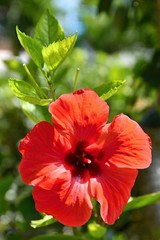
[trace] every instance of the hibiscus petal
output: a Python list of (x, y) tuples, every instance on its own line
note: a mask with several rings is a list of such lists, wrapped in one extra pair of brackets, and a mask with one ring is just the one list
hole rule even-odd
[(112, 164), (118, 167), (123, 168), (130, 168), (141, 169), (146, 168), (150, 165), (151, 161), (151, 142), (149, 137), (136, 122), (132, 120), (128, 117), (122, 114), (116, 116), (111, 124), (107, 124), (104, 128), (104, 133), (97, 143), (87, 147), (87, 151), (94, 156), (100, 160), (105, 162), (108, 165)]
[(70, 138), (70, 140), (72, 135), (75, 141), (88, 141), (88, 143), (95, 141), (97, 136), (108, 119), (108, 115), (109, 109), (108, 105), (93, 91), (88, 89), (82, 89), (70, 94), (63, 94), (59, 99), (54, 102), (50, 104), (49, 110), (52, 115), (52, 120), (57, 130), (62, 134)]
[(36, 205), (36, 209), (40, 212), (43, 212), (49, 215), (51, 215), (64, 225), (71, 226), (80, 226), (86, 223), (89, 219), (91, 215), (92, 207), (90, 196), (88, 192), (88, 183), (81, 183), (77, 180), (75, 179), (71, 181), (69, 175), (63, 180), (65, 181), (59, 181), (55, 184), (51, 190), (45, 190), (41, 188), (36, 186), (33, 191), (33, 197)]
[(138, 171), (134, 169), (127, 169), (112, 167), (103, 166), (101, 170), (101, 176), (100, 176), (96, 178), (91, 178), (90, 181), (91, 194), (100, 204), (100, 213), (103, 220), (108, 224), (114, 224), (114, 222), (118, 219), (129, 199), (131, 190), (134, 184)]
[(56, 131), (52, 125), (45, 121), (37, 124), (20, 142), (19, 150), (22, 155), (22, 159), (20, 163), (19, 168), (20, 173), (23, 180), (26, 184), (34, 185), (38, 185), (46, 189), (50, 189), (53, 185), (57, 178), (61, 178), (65, 177), (66, 171), (63, 164), (65, 157), (65, 153), (70, 146), (68, 142)]

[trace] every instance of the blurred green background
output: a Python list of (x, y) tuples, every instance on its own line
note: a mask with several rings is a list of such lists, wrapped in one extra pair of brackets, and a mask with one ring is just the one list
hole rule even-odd
[[(151, 136), (153, 145), (153, 163), (149, 169), (140, 171), (137, 181), (132, 193), (135, 196), (153, 192), (160, 191), (160, 70), (160, 0), (77, 0), (73, 1), (67, 0), (0, 0), (0, 240), (14, 240), (29, 239), (40, 234), (56, 232), (63, 233), (70, 230), (57, 223), (45, 228), (34, 229), (29, 226), (31, 220), (40, 218), (40, 214), (35, 210), (31, 194), (31, 188), (22, 183), (17, 170), (21, 157), (17, 150), (18, 142), (31, 128), (35, 123), (27, 118), (22, 110), (20, 100), (14, 97), (8, 85), (8, 78), (13, 77), (23, 80), (28, 78), (22, 64), (27, 63), (34, 74), (38, 79), (39, 73), (35, 66), (21, 47), (16, 35), (15, 26), (29, 35), (33, 35), (34, 27), (45, 9), (49, 9), (51, 13), (58, 19), (68, 36), (78, 31), (78, 40), (72, 52), (56, 73), (55, 82), (57, 96), (62, 93), (71, 91), (76, 70), (79, 66), (80, 72), (77, 88), (88, 87), (93, 89), (104, 83), (104, 87), (111, 82), (119, 80), (127, 80), (116, 94), (107, 101), (110, 107), (110, 122), (113, 116), (122, 112), (139, 122), (147, 133)], [(160, 203), (122, 215), (115, 225), (108, 228), (106, 239), (121, 240), (156, 240), (160, 239)]]

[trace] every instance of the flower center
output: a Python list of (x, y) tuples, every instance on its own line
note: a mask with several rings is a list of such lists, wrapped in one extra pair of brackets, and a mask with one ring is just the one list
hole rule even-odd
[(76, 147), (74, 152), (75, 153), (71, 152), (66, 155), (66, 163), (70, 166), (74, 167), (73, 170), (73, 174), (77, 176), (83, 176), (83, 175), (86, 170), (89, 171), (91, 177), (92, 176), (96, 176), (100, 169), (98, 165), (93, 156), (86, 152), (85, 149), (86, 144), (83, 142), (79, 142)]
[(90, 159), (93, 157), (89, 156), (85, 151), (81, 154), (83, 155), (76, 155), (75, 153), (75, 163), (78, 167), (80, 165), (84, 167), (85, 167), (90, 164), (91, 164), (92, 160)]

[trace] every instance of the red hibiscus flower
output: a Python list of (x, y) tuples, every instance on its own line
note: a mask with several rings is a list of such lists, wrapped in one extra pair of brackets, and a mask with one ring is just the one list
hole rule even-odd
[(64, 225), (73, 226), (79, 226), (84, 224), (89, 220), (92, 210), (92, 198), (96, 199), (100, 205), (100, 213), (103, 220), (108, 224), (113, 224), (120, 214), (127, 203), (139, 169), (145, 168), (149, 166), (151, 162), (151, 146), (150, 139), (143, 131), (139, 125), (128, 117), (122, 114), (115, 117), (111, 123), (107, 124), (109, 109), (107, 103), (100, 98), (94, 91), (87, 89), (82, 89), (70, 94), (64, 94), (57, 100), (49, 105), (49, 111), (52, 115), (52, 119), (53, 125), (47, 122), (43, 121), (37, 124), (20, 142), (19, 150), (23, 157), (19, 167), (20, 174), (25, 183), (34, 186), (33, 193), (33, 197), (38, 211), (51, 215)]

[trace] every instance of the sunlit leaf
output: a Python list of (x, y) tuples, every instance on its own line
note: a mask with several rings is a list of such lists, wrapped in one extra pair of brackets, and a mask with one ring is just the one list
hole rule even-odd
[(124, 210), (123, 210), (124, 212), (136, 209), (147, 206), (148, 205), (153, 204), (159, 201), (160, 201), (160, 192), (156, 192), (156, 193), (147, 194), (142, 196), (131, 198)]
[(37, 228), (49, 225), (54, 223), (55, 221), (56, 223), (56, 218), (55, 220), (52, 216), (48, 215), (44, 215), (44, 217), (42, 219), (36, 220), (31, 221), (31, 227), (36, 228)]
[(42, 51), (42, 56), (43, 54), (44, 61), (47, 67), (50, 71), (54, 70), (62, 63), (69, 53), (70, 51), (73, 47), (75, 43), (77, 38), (77, 34), (74, 34), (74, 35), (64, 39), (61, 41), (55, 42), (51, 44), (47, 47), (44, 47)]
[(13, 80), (9, 80), (9, 85), (11, 89), (15, 95), (16, 96), (22, 100), (26, 101), (33, 104), (37, 104), (42, 106), (47, 105), (51, 102), (51, 99), (41, 99), (38, 97), (36, 92), (32, 85), (26, 82), (25, 81), (12, 79)]
[(20, 42), (22, 46), (30, 56), (35, 63), (39, 68), (42, 68), (43, 66), (42, 47), (42, 46), (40, 42), (36, 39), (34, 39), (24, 33), (21, 32), (18, 28), (19, 27), (16, 27), (17, 35)]
[(52, 43), (64, 39), (64, 32), (61, 26), (57, 20), (50, 14), (48, 10), (44, 12), (44, 13), (40, 19), (36, 27), (35, 32), (34, 38), (40, 41), (43, 46), (47, 46)]
[(21, 103), (22, 109), (25, 115), (35, 123), (37, 123), (41, 121), (45, 120), (49, 122), (51, 117), (51, 116), (48, 110), (48, 106), (44, 107), (43, 105), (43, 107), (38, 105), (35, 105), (25, 101), (21, 101)]
[(106, 227), (102, 226), (95, 222), (90, 223), (88, 225), (88, 229), (91, 236), (97, 239), (101, 238), (105, 235), (107, 230)]
[(103, 100), (107, 100), (108, 99), (112, 96), (118, 91), (120, 87), (122, 87), (125, 82), (125, 80), (121, 81), (121, 80), (117, 81), (110, 82), (106, 84), (104, 84), (95, 88), (94, 89)]

